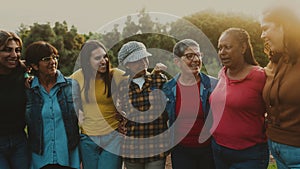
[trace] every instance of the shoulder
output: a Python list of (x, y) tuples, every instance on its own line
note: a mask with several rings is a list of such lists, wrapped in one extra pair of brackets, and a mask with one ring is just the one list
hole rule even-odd
[(111, 71), (112, 74), (115, 75), (122, 75), (126, 73), (122, 70), (118, 68), (112, 68)]
[(263, 68), (259, 66), (253, 66), (250, 72), (250, 73), (254, 78), (265, 79), (266, 78), (266, 74), (264, 68)]
[(78, 84), (77, 80), (74, 79), (70, 77), (65, 77), (66, 82), (69, 84)]
[(217, 78), (210, 75), (207, 75), (203, 73), (204, 77), (205, 77), (209, 80), (211, 81), (209, 82), (217, 82), (219, 80)]
[(68, 86), (77, 87), (75, 88), (79, 87), (79, 84), (77, 80), (70, 77), (63, 76), (65, 77), (63, 77), (65, 80), (65, 82), (67, 86)]
[(205, 73), (200, 72), (199, 74), (201, 78), (201, 80), (205, 87), (210, 88), (215, 88), (216, 84), (217, 86), (218, 80), (218, 79), (212, 76), (204, 74)]
[(175, 91), (173, 90), (176, 86), (177, 82), (180, 75), (181, 74), (178, 74), (176, 75), (168, 81), (167, 82), (163, 84), (162, 89), (162, 90), (167, 96), (172, 95), (172, 91)]
[(76, 79), (83, 78), (83, 74), (82, 69), (80, 69), (76, 70), (72, 75), (71, 73), (70, 78)]
[(259, 72), (264, 74), (264, 72), (265, 72), (263, 67), (257, 66), (253, 66), (252, 71)]
[(112, 68), (111, 71), (112, 76), (114, 80), (117, 85), (121, 83), (120, 82), (128, 78), (128, 76), (124, 76), (125, 72), (124, 71), (117, 68)]
[(70, 78), (71, 78), (77, 81), (81, 87), (83, 86), (84, 82), (84, 77), (82, 69), (80, 69), (76, 70), (71, 76), (70, 74)]
[(163, 85), (166, 87), (171, 87), (175, 86), (180, 75), (180, 73), (177, 74)]

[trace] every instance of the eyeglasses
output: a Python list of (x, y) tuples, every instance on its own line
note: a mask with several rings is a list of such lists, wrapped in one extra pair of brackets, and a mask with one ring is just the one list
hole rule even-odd
[(191, 61), (192, 59), (193, 61), (196, 56), (200, 61), (202, 58), (202, 57), (200, 53), (188, 53), (183, 55), (186, 59)]
[(4, 47), (4, 48), (0, 50), (0, 52), (12, 53), (10, 52), (14, 51), (16, 53), (21, 53), (22, 50), (19, 46), (18, 48)]
[(52, 59), (56, 61), (60, 60), (59, 59), (59, 55), (55, 55), (53, 54), (48, 57), (45, 57), (41, 58), (41, 61), (46, 62), (50, 62), (51, 58)]

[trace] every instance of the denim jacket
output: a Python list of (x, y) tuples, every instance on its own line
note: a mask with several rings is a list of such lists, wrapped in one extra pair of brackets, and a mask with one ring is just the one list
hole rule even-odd
[[(64, 77), (65, 81), (64, 83), (58, 83), (59, 87), (59, 91), (57, 92), (57, 96), (62, 115), (67, 137), (68, 143), (68, 149), (73, 150), (78, 144), (80, 139), (78, 121), (77, 114), (79, 109), (83, 110), (81, 102), (79, 85), (75, 80), (68, 78)], [(26, 106), (26, 121), (28, 129), (29, 142), (31, 147), (32, 151), (40, 155), (44, 154), (43, 153), (43, 122), (41, 113), (43, 104), (43, 99), (40, 92), (38, 86), (27, 89), (26, 90), (27, 101)], [(60, 76), (62, 74), (59, 72)]]
[[(169, 127), (175, 122), (176, 118), (176, 114), (175, 110), (176, 106), (176, 87), (177, 81), (180, 75), (181, 74), (176, 74), (171, 80), (164, 84), (163, 89), (162, 89), (166, 96), (166, 108), (165, 108), (168, 114), (169, 122)], [(205, 119), (206, 119), (210, 110), (209, 99), (209, 97), (212, 91), (215, 87), (218, 81), (215, 77), (208, 76), (200, 72), (199, 75), (201, 79), (200, 90), (200, 95)], [(171, 143), (173, 143), (174, 137), (174, 131), (171, 131)]]

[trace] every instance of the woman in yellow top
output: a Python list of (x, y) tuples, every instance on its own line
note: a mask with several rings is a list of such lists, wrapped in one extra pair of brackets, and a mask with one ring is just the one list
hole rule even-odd
[(123, 76), (124, 72), (116, 68), (112, 69), (108, 57), (106, 48), (99, 41), (93, 40), (88, 40), (83, 46), (79, 55), (80, 59), (81, 68), (70, 76), (78, 81), (81, 89), (81, 94), (83, 106), (83, 114), (81, 124), (80, 123), (82, 133), (80, 146), (81, 150), (83, 169), (119, 169), (122, 165), (122, 161), (119, 155), (120, 139), (116, 130), (118, 128), (119, 122), (116, 118), (116, 109), (113, 100), (112, 88), (116, 87), (125, 76)]

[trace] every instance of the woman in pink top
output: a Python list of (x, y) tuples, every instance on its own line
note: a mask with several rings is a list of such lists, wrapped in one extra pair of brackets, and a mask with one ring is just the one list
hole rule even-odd
[(212, 143), (214, 159), (217, 169), (229, 169), (233, 168), (254, 169), (267, 169), (269, 156), (264, 121), (265, 108), (262, 96), (262, 92), (266, 79), (264, 71), (257, 63), (254, 57), (249, 35), (245, 30), (238, 28), (229, 28), (221, 34), (218, 43), (218, 54), (221, 61), (224, 66), (220, 72), (219, 77), (220, 79), (210, 98), (211, 105), (214, 121), (212, 129), (213, 139)]

